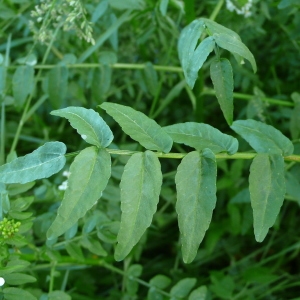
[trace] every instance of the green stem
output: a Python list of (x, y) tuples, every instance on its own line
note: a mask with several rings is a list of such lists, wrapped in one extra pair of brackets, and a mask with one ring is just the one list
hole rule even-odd
[(1, 120), (0, 137), (1, 137), (0, 144), (0, 166), (5, 163), (5, 106), (4, 99), (1, 106)]
[[(131, 64), (121, 63), (111, 64), (110, 66), (115, 69), (143, 69), (146, 67), (145, 64)], [(158, 71), (175, 72), (179, 73), (183, 72), (182, 68), (180, 67), (173, 66), (157, 65), (153, 65), (153, 68)], [(83, 69), (88, 68), (88, 69), (93, 68), (98, 68), (103, 64), (95, 63), (80, 63), (76, 64), (67, 64), (66, 67), (69, 68), (79, 68)], [(57, 66), (55, 65), (49, 65), (39, 64), (34, 66), (35, 69), (51, 69)], [(17, 66), (10, 66), (9, 69), (13, 69), (17, 68)]]
[(51, 267), (50, 275), (49, 288), (49, 292), (50, 294), (53, 290), (54, 284), (55, 271), (56, 267), (56, 262), (52, 262)]
[(214, 21), (219, 13), (224, 3), (224, 0), (219, 0), (218, 4), (216, 5), (214, 10), (209, 18), (210, 20)]
[[(256, 155), (258, 153), (239, 152), (232, 155), (230, 155), (226, 153), (219, 153), (215, 155), (216, 159), (253, 159)], [(183, 159), (187, 154), (188, 153), (170, 153), (154, 152), (158, 158)], [(140, 153), (141, 151), (122, 150), (118, 149), (110, 149), (106, 149), (110, 154), (115, 155), (121, 155), (130, 156), (136, 153)], [(300, 155), (291, 155), (289, 156), (285, 156), (284, 159), (286, 161), (291, 161), (300, 162)], [(81, 151), (77, 151), (75, 152), (69, 153), (64, 156), (68, 157), (73, 157), (77, 155)]]
[[(293, 107), (295, 103), (287, 101), (278, 99), (270, 98), (266, 97), (262, 97), (261, 100), (269, 103), (284, 106)], [(252, 100), (253, 96), (253, 95), (244, 94), (240, 93), (233, 93), (233, 97), (237, 99), (246, 100)], [(211, 89), (205, 88), (203, 91), (202, 95), (215, 95), (215, 91)]]

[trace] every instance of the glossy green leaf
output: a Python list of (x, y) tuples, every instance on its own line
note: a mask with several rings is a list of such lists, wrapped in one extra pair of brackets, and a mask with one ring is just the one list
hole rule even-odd
[(13, 94), (15, 101), (16, 106), (20, 107), (24, 104), (27, 97), (29, 95), (33, 93), (34, 85), (34, 68), (31, 66), (19, 66), (16, 70), (13, 76), (13, 82), (12, 80), (13, 88)]
[(8, 287), (3, 289), (4, 298), (7, 300), (18, 300), (22, 299), (31, 300), (37, 300), (37, 298), (27, 291), (19, 288), (12, 287)]
[(68, 107), (63, 109), (52, 111), (51, 114), (57, 116), (64, 117), (68, 119), (72, 127), (76, 129), (77, 131), (86, 142), (99, 147), (106, 147), (110, 144), (113, 139), (113, 134), (112, 132), (106, 123), (100, 116), (98, 113), (91, 109), (86, 109), (82, 107)]
[(71, 165), (70, 170), (70, 175), (68, 179), (68, 187), (64, 195), (61, 205), (58, 210), (57, 216), (48, 231), (47, 234), (48, 239), (53, 239), (61, 235), (65, 232), (77, 222), (79, 218), (83, 217), (89, 209), (91, 209), (97, 202), (106, 186), (111, 174), (111, 161), (109, 153), (104, 149), (99, 149), (93, 146), (85, 149), (78, 154)]
[(217, 129), (207, 124), (191, 122), (184, 123), (180, 123), (164, 127), (163, 129), (170, 135), (174, 142), (178, 143), (182, 143), (198, 150), (202, 150), (205, 148), (209, 148), (212, 152), (217, 153), (226, 151), (230, 154), (236, 153), (238, 149), (238, 141), (231, 136), (224, 134)]
[(116, 248), (115, 259), (119, 261), (125, 258), (140, 239), (146, 230), (151, 224), (153, 216), (156, 211), (162, 182), (162, 177), (159, 160), (152, 151), (147, 151), (143, 153), (137, 153), (131, 156), (126, 165), (124, 171), (120, 185), (121, 191), (121, 208), (122, 212), (120, 228), (117, 239), (118, 243)]
[(196, 255), (199, 246), (202, 241), (211, 221), (212, 215), (216, 202), (216, 183), (217, 167), (214, 154), (208, 149), (204, 149), (203, 153), (196, 151), (188, 153), (182, 160), (178, 168), (175, 178), (177, 193), (177, 198), (176, 209), (178, 216), (179, 229), (181, 234), (182, 250), (183, 259), (186, 264), (192, 262)]
[(209, 55), (213, 50), (215, 46), (215, 42), (213, 37), (206, 37), (200, 44), (196, 49), (193, 54), (191, 58), (187, 63), (185, 67), (183, 67), (184, 74), (188, 85), (192, 88), (193, 88), (198, 76), (198, 72), (201, 68)]
[(65, 98), (67, 94), (68, 84), (68, 69), (64, 66), (58, 66), (54, 68), (48, 73), (48, 92), (50, 101), (53, 108), (57, 109), (61, 107)]
[(280, 211), (280, 209), (283, 203), (286, 190), (284, 174), (284, 160), (282, 156), (278, 154), (257, 154), (253, 160), (250, 168), (249, 187), (251, 202), (253, 211), (254, 231), (255, 237), (258, 242), (262, 242), (268, 233), (269, 228), (273, 226)]
[(172, 145), (172, 140), (170, 136), (153, 120), (149, 118), (144, 114), (131, 108), (131, 107), (120, 105), (118, 104), (106, 102), (99, 106), (103, 109), (117, 121), (122, 128), (125, 133), (138, 142), (147, 149), (151, 150), (155, 150), (168, 153), (171, 149)]
[(185, 278), (181, 280), (177, 283), (177, 284), (173, 286), (170, 292), (171, 296), (172, 296), (171, 300), (180, 299), (186, 299), (188, 295), (197, 282), (196, 278)]
[(215, 33), (213, 36), (218, 46), (231, 52), (237, 54), (242, 57), (248, 60), (251, 64), (254, 72), (256, 72), (257, 68), (255, 59), (253, 55), (244, 43), (240, 42), (242, 41), (236, 37), (236, 36), (224, 34)]
[(210, 75), (213, 83), (217, 98), (224, 116), (228, 124), (231, 125), (233, 121), (233, 91), (234, 87), (233, 80), (233, 74), (231, 65), (228, 59), (223, 58), (223, 59), (213, 61), (210, 66)]
[(64, 155), (66, 152), (66, 147), (63, 143), (59, 142), (48, 142), (31, 153), (24, 156), (18, 158), (14, 160), (9, 163), (0, 166), (0, 182), (7, 183), (27, 183), (36, 180), (36, 179), (47, 178), (60, 171), (64, 167), (66, 160)]
[(291, 155), (294, 151), (294, 147), (291, 141), (286, 137), (278, 130), (272, 126), (266, 124), (255, 120), (247, 119), (249, 120), (242, 120), (234, 121), (231, 128), (248, 142), (255, 151), (261, 153), (278, 154), (282, 154), (285, 156)]
[(36, 278), (30, 275), (21, 273), (9, 273), (11, 274), (4, 275), (3, 278), (4, 278), (6, 283), (10, 285), (20, 285), (28, 283), (32, 283), (37, 281)]

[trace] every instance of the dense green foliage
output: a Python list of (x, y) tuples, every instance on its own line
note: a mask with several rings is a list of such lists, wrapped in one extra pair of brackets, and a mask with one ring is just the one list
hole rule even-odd
[(300, 96), (299, 89), (300, 67), (300, 6), (298, 1), (288, 0), (226, 0), (106, 0), (96, 1), (46, 0), (34, 3), (28, 0), (0, 1), (0, 299), (79, 299), (146, 299), (150, 300), (179, 299), (199, 300), (224, 299), (299, 299), (300, 269), (299, 253), (300, 155)]

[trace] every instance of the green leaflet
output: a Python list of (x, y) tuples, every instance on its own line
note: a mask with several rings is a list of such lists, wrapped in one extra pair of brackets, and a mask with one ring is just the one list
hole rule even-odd
[(127, 9), (138, 10), (142, 10), (145, 8), (145, 4), (146, 5), (144, 0), (126, 0), (128, 1), (120, 0), (109, 0), (109, 5), (114, 8), (121, 10)]
[(61, 107), (64, 100), (66, 96), (68, 87), (68, 69), (64, 66), (58, 66), (54, 68), (48, 73), (48, 92), (50, 101), (53, 108), (57, 109)]
[(60, 171), (64, 167), (66, 159), (64, 155), (66, 152), (66, 147), (64, 143), (58, 142), (48, 142), (31, 153), (24, 156), (18, 158), (14, 160), (9, 163), (0, 166), (0, 182), (7, 183), (27, 183), (36, 180), (36, 179), (47, 178)]
[(191, 122), (184, 123), (180, 123), (164, 127), (163, 129), (171, 136), (174, 142), (178, 143), (182, 143), (198, 150), (202, 150), (205, 148), (209, 148), (212, 152), (217, 153), (225, 151), (232, 155), (237, 152), (238, 148), (238, 141), (231, 136), (224, 134), (217, 129), (207, 124)]
[(149, 118), (144, 114), (131, 108), (131, 107), (120, 105), (118, 104), (106, 102), (99, 106), (103, 109), (117, 121), (122, 128), (125, 133), (138, 142), (147, 149), (151, 150), (155, 150), (167, 153), (171, 150), (172, 144), (172, 140), (170, 136), (153, 120)]
[(251, 64), (254, 72), (256, 72), (257, 68), (254, 56), (253, 55), (244, 43), (243, 43), (235, 36), (224, 34), (215, 33), (213, 36), (215, 38), (215, 42), (219, 45), (218, 46), (238, 55), (248, 60)]
[(185, 70), (190, 63), (191, 59), (192, 61), (193, 54), (199, 39), (205, 28), (204, 22), (199, 20), (194, 20), (194, 21), (184, 28), (181, 33), (178, 42), (178, 47), (177, 45), (179, 58), (183, 69)]
[(239, 40), (241, 40), (238, 34), (232, 30), (217, 23), (209, 19), (203, 18), (198, 19), (203, 22), (205, 25), (209, 34), (212, 35), (216, 33), (219, 34), (226, 34), (234, 37)]
[(186, 299), (188, 295), (197, 282), (196, 278), (183, 278), (185, 279), (181, 279), (177, 284), (173, 286), (170, 292), (171, 296), (172, 296), (171, 300), (184, 299)]
[(186, 68), (184, 68), (184, 72), (186, 80), (188, 84), (191, 88), (193, 88), (195, 83), (198, 76), (198, 72), (209, 55), (213, 50), (215, 46), (215, 42), (213, 37), (206, 37), (200, 44), (196, 49), (193, 54), (191, 58), (187, 64)]
[(155, 97), (157, 92), (158, 86), (159, 86), (157, 73), (153, 66), (151, 62), (147, 62), (145, 65), (144, 74), (144, 79), (147, 86), (147, 88), (150, 94), (154, 97)]
[(233, 130), (246, 140), (256, 152), (263, 153), (282, 154), (285, 156), (291, 155), (293, 153), (294, 149), (292, 142), (279, 131), (272, 126), (266, 124), (255, 120), (247, 119), (249, 120), (242, 120), (234, 121), (230, 128)]
[(278, 154), (257, 154), (254, 159), (250, 167), (249, 186), (250, 195), (253, 212), (254, 230), (255, 237), (258, 242), (262, 242), (268, 233), (269, 228), (273, 226), (283, 203), (286, 190), (284, 174), (284, 160), (282, 156)]
[(208, 149), (204, 149), (202, 153), (195, 151), (188, 153), (182, 160), (178, 168), (175, 178), (177, 193), (177, 198), (176, 209), (178, 216), (179, 229), (180, 229), (182, 245), (182, 253), (184, 262), (188, 263), (192, 262), (196, 255), (199, 246), (204, 237), (205, 233), (208, 228), (211, 221), (212, 213), (215, 207), (216, 201), (216, 183), (217, 167), (215, 157), (212, 151)]
[(3, 278), (4, 278), (6, 283), (10, 285), (20, 285), (28, 283), (36, 282), (37, 281), (36, 278), (30, 275), (21, 273), (15, 273), (15, 272), (13, 273), (4, 275)]
[(151, 224), (153, 216), (157, 209), (157, 205), (159, 200), (159, 196), (162, 183), (162, 175), (159, 161), (153, 152), (149, 151), (142, 153), (137, 153), (131, 156), (126, 165), (122, 177), (120, 185), (121, 193), (121, 208), (122, 212), (120, 228), (117, 239), (118, 243), (116, 248), (115, 259), (119, 261), (125, 258), (140, 239), (146, 230)]
[(228, 59), (223, 58), (223, 59), (213, 61), (210, 66), (210, 74), (216, 93), (217, 98), (224, 116), (228, 124), (231, 125), (233, 121), (233, 90), (234, 88), (232, 67)]
[(63, 109), (52, 111), (51, 114), (57, 116), (64, 117), (68, 119), (72, 127), (76, 129), (77, 131), (86, 142), (99, 147), (106, 147), (110, 144), (113, 139), (113, 134), (108, 126), (98, 113), (91, 109), (86, 109), (82, 107), (68, 107)]
[(56, 218), (47, 232), (48, 239), (52, 239), (61, 235), (65, 232), (77, 222), (79, 218), (83, 217), (90, 208), (96, 204), (106, 186), (111, 174), (111, 161), (109, 153), (104, 149), (99, 149), (93, 146), (85, 149), (78, 154), (71, 165), (70, 170), (70, 175), (68, 179), (68, 187), (64, 195), (61, 205), (58, 210)]
[(4, 298), (7, 300), (18, 300), (22, 299), (31, 300), (37, 300), (37, 298), (27, 291), (23, 289), (19, 288), (12, 287), (8, 287), (3, 289)]
[(204, 22), (201, 20), (195, 20), (183, 29), (180, 35), (178, 43), (178, 51), (179, 57), (184, 73), (187, 83), (192, 89), (198, 76), (198, 72), (207, 58), (214, 48), (215, 44), (213, 37), (209, 37), (204, 39), (196, 49), (196, 46), (201, 35), (205, 28)]
[(208, 295), (208, 291), (206, 286), (202, 285), (204, 286), (201, 286), (193, 291), (192, 292), (189, 297), (188, 300), (206, 300)]
[(13, 76), (13, 82), (12, 80), (13, 88), (13, 93), (15, 101), (16, 106), (21, 107), (24, 103), (26, 99), (26, 97), (32, 93), (34, 88), (34, 68), (31, 66), (19, 66), (16, 70)]

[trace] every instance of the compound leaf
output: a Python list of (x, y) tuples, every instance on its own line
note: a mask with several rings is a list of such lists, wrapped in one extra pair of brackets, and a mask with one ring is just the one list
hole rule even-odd
[(48, 231), (47, 234), (48, 239), (52, 239), (61, 235), (74, 225), (78, 220), (80, 218), (84, 216), (89, 209), (96, 204), (106, 186), (111, 174), (111, 161), (109, 153), (104, 149), (100, 149), (94, 146), (85, 149), (77, 155), (70, 168), (70, 174), (68, 178), (68, 187), (65, 192), (61, 205), (58, 210), (57, 216)]
[(27, 183), (36, 180), (36, 179), (47, 178), (60, 171), (64, 167), (66, 160), (64, 155), (66, 152), (66, 147), (64, 143), (58, 142), (48, 142), (31, 153), (24, 156), (18, 158), (14, 160), (9, 163), (0, 166), (0, 182), (7, 183)]
[(251, 202), (253, 211), (254, 231), (255, 237), (258, 242), (262, 242), (268, 233), (269, 228), (273, 226), (280, 211), (280, 209), (283, 203), (286, 190), (284, 174), (284, 160), (281, 154), (257, 154), (253, 160), (250, 168), (249, 187)]
[(116, 248), (115, 259), (119, 261), (125, 258), (131, 250), (137, 243), (151, 223), (153, 216), (157, 209), (162, 181), (162, 175), (159, 161), (153, 152), (149, 151), (145, 151), (147, 152), (134, 154), (128, 161), (125, 167), (120, 184), (121, 192), (121, 208), (122, 212), (120, 228), (117, 239), (118, 243)]
[(184, 262), (188, 263), (192, 262), (196, 255), (199, 246), (204, 237), (205, 233), (208, 228), (211, 221), (212, 213), (215, 207), (216, 201), (216, 183), (217, 167), (214, 154), (210, 149), (205, 149), (202, 153), (195, 151), (188, 153), (182, 160), (178, 168), (175, 178), (177, 193), (177, 198), (176, 209), (178, 216), (179, 229), (180, 229), (182, 245), (182, 253)]
[(99, 106), (103, 109), (117, 121), (122, 128), (125, 133), (138, 142), (147, 149), (151, 150), (155, 150), (163, 152), (170, 152), (172, 145), (172, 140), (170, 136), (153, 120), (149, 118), (144, 114), (131, 108), (131, 107), (120, 105), (118, 104), (106, 102)]
[(217, 129), (207, 124), (191, 122), (184, 123), (180, 123), (164, 127), (164, 130), (170, 135), (174, 142), (181, 143), (185, 144), (198, 150), (202, 150), (205, 148), (209, 148), (212, 152), (217, 153), (226, 151), (230, 154), (236, 153), (238, 149), (238, 141), (231, 136), (224, 134)]
[(106, 147), (110, 144), (113, 139), (113, 134), (110, 129), (106, 122), (102, 119), (98, 113), (91, 109), (87, 109), (82, 107), (68, 107), (63, 109), (52, 111), (51, 114), (57, 116), (64, 117), (68, 119), (72, 127), (76, 129), (77, 131), (86, 142), (99, 147)]
[(294, 151), (294, 147), (291, 141), (286, 137), (278, 130), (271, 126), (261, 122), (249, 119), (247, 120), (242, 120), (234, 121), (231, 128), (248, 142), (255, 151), (261, 153), (283, 154), (285, 156), (291, 155)]
[(223, 58), (223, 59), (213, 61), (210, 66), (210, 73), (211, 77), (219, 104), (226, 120), (229, 125), (231, 125), (233, 121), (233, 88), (234, 90), (233, 83), (233, 74), (231, 65), (228, 59)]

